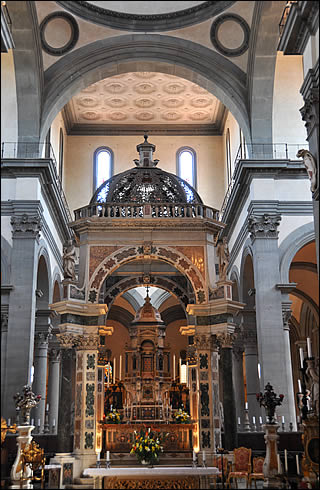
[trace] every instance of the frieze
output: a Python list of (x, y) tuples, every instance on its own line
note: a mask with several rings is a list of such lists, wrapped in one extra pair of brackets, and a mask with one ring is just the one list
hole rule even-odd
[(221, 314), (217, 315), (201, 316), (196, 316), (196, 324), (199, 325), (213, 325), (223, 323), (227, 323), (227, 322), (232, 320), (232, 316), (229, 314)]
[(95, 367), (95, 354), (87, 354), (87, 370), (90, 369), (94, 369)]
[(87, 449), (93, 449), (93, 432), (85, 432), (85, 444), (84, 448)]
[(279, 226), (281, 219), (281, 215), (279, 214), (270, 215), (266, 214), (261, 215), (250, 215), (248, 219), (248, 231), (249, 229), (251, 239), (260, 238), (278, 238), (278, 232), (277, 227)]
[(128, 248), (130, 249), (126, 249), (118, 253), (114, 256), (118, 263), (124, 260), (133, 256), (136, 256), (137, 254), (136, 248)]
[(21, 215), (23, 216), (12, 216), (11, 219), (13, 238), (22, 237), (29, 237), (40, 238), (40, 232), (42, 228), (42, 218), (39, 216), (30, 216), (26, 214)]
[(200, 391), (201, 411), (201, 416), (210, 416), (209, 401), (209, 384), (207, 383), (200, 383)]
[(86, 416), (94, 416), (94, 391), (95, 387), (94, 383), (90, 383), (92, 384), (87, 383), (86, 386)]
[(156, 254), (157, 250), (158, 249), (154, 246), (153, 246), (151, 242), (149, 242), (144, 244), (140, 247), (138, 247), (138, 253), (147, 256)]
[(202, 431), (202, 448), (211, 448), (210, 433), (209, 431)]

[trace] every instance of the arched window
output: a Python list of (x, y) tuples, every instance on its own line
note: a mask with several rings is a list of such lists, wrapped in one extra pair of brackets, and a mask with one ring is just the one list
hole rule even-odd
[(63, 156), (64, 150), (64, 140), (63, 131), (60, 127), (59, 140), (59, 176), (62, 183), (63, 164), (63, 160), (64, 154)]
[(93, 183), (93, 192), (104, 182), (110, 178), (113, 174), (113, 153), (111, 149), (107, 147), (98, 147), (94, 153), (94, 160)]
[(231, 165), (231, 147), (230, 134), (229, 127), (226, 132), (226, 153), (227, 173), (227, 184), (229, 185), (231, 181), (232, 172)]
[(196, 153), (192, 148), (184, 147), (177, 150), (177, 175), (188, 182), (192, 187), (196, 188), (197, 184), (197, 178), (196, 157)]

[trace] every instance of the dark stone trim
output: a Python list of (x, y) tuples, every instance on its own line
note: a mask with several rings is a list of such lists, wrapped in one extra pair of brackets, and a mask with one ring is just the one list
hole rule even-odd
[(227, 323), (233, 320), (233, 316), (229, 314), (218, 314), (218, 315), (198, 316), (196, 316), (196, 325), (214, 325), (223, 323)]
[[(104, 136), (119, 135), (123, 136), (136, 135), (141, 135), (145, 130), (146, 125), (120, 125), (98, 124), (73, 124), (67, 116), (64, 116), (64, 118), (66, 129), (68, 135), (93, 136), (99, 135)], [(194, 136), (192, 135), (207, 136), (221, 136), (222, 134), (223, 128), (217, 128), (216, 125), (187, 125), (158, 125), (148, 125), (148, 135), (154, 135), (177, 136), (183, 135)]]
[(88, 326), (98, 326), (99, 324), (99, 316), (85, 316), (68, 313), (61, 315), (61, 324), (69, 323), (70, 324), (76, 324)]
[(137, 31), (150, 32), (172, 30), (194, 25), (204, 21), (218, 14), (228, 8), (236, 2), (232, 1), (207, 1), (193, 7), (175, 12), (170, 12), (163, 14), (132, 14), (110, 10), (91, 4), (85, 1), (58, 1), (57, 3), (74, 14), (96, 24), (105, 25), (114, 29), (119, 29), (129, 31)]
[(304, 262), (298, 261), (300, 262), (292, 262), (290, 269), (301, 270), (306, 270), (313, 273), (317, 274), (317, 265), (313, 263), (309, 262)]
[[(69, 14), (65, 12), (61, 11), (57, 11), (51, 13), (44, 18), (40, 25), (40, 34), (42, 49), (49, 54), (53, 56), (60, 56), (72, 50), (76, 44), (79, 38), (79, 28), (77, 23), (75, 19)], [(48, 44), (45, 38), (45, 30), (48, 24), (51, 20), (59, 17), (67, 21), (70, 26), (71, 30), (71, 36), (69, 40), (65, 45), (60, 48), (54, 48)]]
[[(215, 48), (219, 52), (223, 55), (229, 57), (237, 57), (242, 55), (248, 50), (249, 46), (250, 32), (250, 28), (246, 21), (240, 16), (236, 14), (230, 13), (226, 13), (214, 20), (211, 27), (210, 34), (210, 38), (212, 43)], [(243, 31), (244, 37), (242, 44), (238, 47), (233, 49), (228, 48), (222, 45), (218, 38), (218, 31), (223, 23), (230, 20), (239, 24)]]

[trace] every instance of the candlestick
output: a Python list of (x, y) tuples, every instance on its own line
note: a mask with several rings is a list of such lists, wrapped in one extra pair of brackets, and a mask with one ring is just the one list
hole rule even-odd
[(297, 453), (296, 458), (296, 463), (297, 471), (297, 475), (300, 475), (299, 460), (299, 456)]
[(122, 355), (120, 355), (119, 362), (119, 379), (121, 382), (122, 376)]
[(259, 362), (258, 365), (258, 378), (261, 379), (261, 366)]
[(303, 370), (304, 365), (303, 367), (304, 357), (303, 348), (300, 347), (299, 349), (300, 361), (300, 366)]
[(175, 380), (176, 371), (175, 370), (176, 368), (175, 363), (175, 358), (176, 360), (175, 355), (174, 353), (173, 358), (173, 380)]
[(285, 462), (285, 472), (288, 473), (288, 464), (287, 455), (287, 451), (285, 448), (284, 452)]
[(196, 453), (193, 449), (193, 461), (196, 461)]
[(100, 461), (100, 452), (97, 452), (97, 461)]
[(261, 426), (263, 422), (262, 419), (262, 418), (263, 417), (259, 416), (259, 422)]
[(302, 388), (300, 379), (298, 379), (298, 387), (299, 393), (302, 393)]
[(252, 417), (253, 421), (254, 426), (256, 422), (256, 420), (255, 416)]
[(282, 423), (285, 423), (285, 418), (286, 417), (282, 416)]
[(307, 341), (307, 352), (308, 358), (312, 358), (311, 342), (311, 340), (308, 336)]
[(53, 429), (54, 428), (56, 424), (56, 421), (54, 417), (52, 425)]
[(38, 427), (40, 427), (41, 423), (40, 419), (38, 419), (38, 425), (37, 423)]

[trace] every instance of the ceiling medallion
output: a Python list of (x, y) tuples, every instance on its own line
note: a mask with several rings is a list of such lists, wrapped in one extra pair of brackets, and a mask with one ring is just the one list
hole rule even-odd
[(182, 83), (176, 82), (170, 82), (170, 83), (165, 85), (163, 89), (166, 92), (172, 94), (179, 94), (185, 91), (185, 87)]
[(105, 104), (111, 106), (111, 107), (120, 108), (125, 106), (127, 102), (123, 99), (121, 98), (117, 98), (116, 97), (109, 99), (105, 100)]
[(97, 87), (94, 85), (92, 85), (82, 90), (81, 92), (88, 93), (95, 93), (97, 91)]
[[(213, 45), (217, 51), (225, 56), (230, 57), (235, 57), (240, 56), (246, 52), (249, 46), (250, 32), (250, 27), (244, 19), (238, 15), (231, 13), (227, 13), (218, 17), (212, 24), (210, 32), (210, 38)], [(232, 21), (239, 25), (243, 32), (243, 40), (240, 46), (233, 48), (229, 48), (225, 46), (220, 42), (219, 37), (219, 30), (225, 21)]]
[(194, 107), (198, 107), (202, 108), (206, 107), (210, 105), (212, 105), (212, 100), (210, 100), (206, 98), (202, 97), (197, 97), (199, 98), (192, 99), (190, 102), (190, 104)]
[(148, 94), (156, 91), (156, 88), (154, 84), (146, 82), (142, 82), (134, 86), (134, 89), (137, 93), (142, 94)]
[(77, 101), (80, 106), (87, 107), (95, 107), (98, 103), (98, 102), (95, 98), (91, 97), (85, 97), (81, 98)]
[(110, 117), (112, 120), (116, 120), (119, 121), (127, 119), (127, 115), (124, 113), (120, 111), (110, 112)]
[(81, 113), (80, 116), (85, 119), (90, 120), (96, 120), (100, 119), (100, 115), (93, 111), (86, 111), (88, 112)]
[(118, 82), (113, 82), (115, 83), (111, 83), (104, 85), (104, 87), (105, 91), (116, 94), (125, 92), (126, 88), (126, 86)]
[(166, 120), (171, 120), (171, 121), (180, 119), (181, 118), (181, 114), (177, 112), (172, 111), (168, 111), (168, 112), (162, 114), (162, 118)]
[(225, 10), (235, 3), (234, 1), (204, 1), (199, 4), (186, 9), (158, 14), (135, 14), (107, 9), (87, 1), (58, 1), (57, 3), (70, 12), (89, 21), (102, 25), (105, 25), (115, 29), (140, 32), (147, 32), (166, 31), (174, 29), (180, 29), (184, 27), (194, 25), (209, 19), (217, 15)]
[[(40, 37), (41, 41), (42, 49), (49, 54), (55, 56), (60, 56), (65, 54), (73, 49), (77, 42), (79, 37), (79, 28), (77, 23), (73, 16), (66, 12), (60, 11), (50, 13), (44, 18), (40, 25)], [(69, 25), (70, 29), (70, 38), (63, 46), (57, 47), (50, 45), (46, 39), (46, 31), (51, 24), (53, 25), (57, 19), (65, 21)]]
[(154, 100), (150, 98), (139, 98), (134, 101), (134, 104), (138, 107), (143, 108), (147, 108), (151, 107), (155, 105), (155, 100)]
[(150, 112), (146, 111), (144, 111), (136, 114), (136, 118), (139, 120), (147, 121), (148, 120), (154, 119), (154, 114)]
[(184, 102), (184, 100), (179, 98), (174, 98), (173, 97), (163, 100), (163, 105), (170, 108), (172, 107), (177, 108), (183, 106)]
[(203, 120), (209, 118), (209, 114), (207, 112), (203, 111), (199, 111), (189, 114), (189, 118), (193, 120)]

